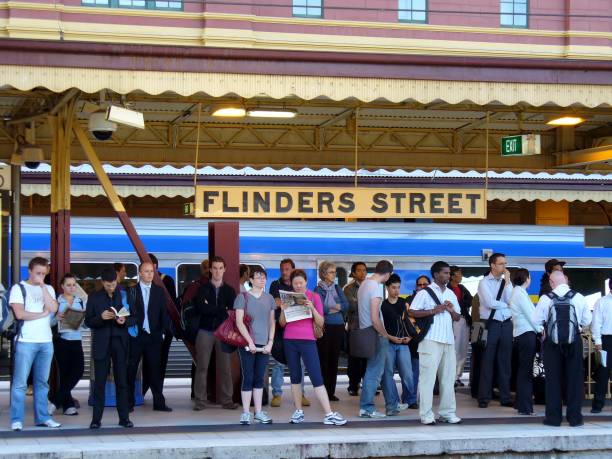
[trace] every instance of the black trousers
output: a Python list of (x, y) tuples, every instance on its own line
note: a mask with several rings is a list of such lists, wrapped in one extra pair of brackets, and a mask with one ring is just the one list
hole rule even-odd
[(328, 396), (334, 395), (336, 387), (338, 368), (338, 364), (340, 352), (345, 332), (344, 325), (330, 325), (326, 324), (323, 337), (317, 340), (317, 346), (323, 380)]
[(53, 340), (54, 348), (54, 356), (56, 360), (59, 374), (59, 383), (52, 401), (55, 406), (64, 411), (75, 406), (71, 392), (83, 376), (84, 370), (84, 355), (81, 340), (66, 340), (60, 337)]
[(592, 408), (602, 410), (605, 404), (605, 398), (608, 386), (608, 383), (611, 378), (612, 360), (612, 335), (602, 335), (602, 349), (607, 352), (607, 358), (606, 367), (600, 366), (595, 370), (595, 379), (596, 381), (594, 393), (594, 398), (592, 404)]
[(522, 413), (533, 413), (533, 368), (536, 349), (536, 342), (537, 338), (535, 332), (526, 332), (515, 338), (517, 348), (518, 360), (515, 408)]
[(492, 391), (494, 376), (494, 371), (497, 371), (497, 380), (500, 392), (500, 403), (507, 403), (511, 401), (510, 385), (513, 338), (512, 332), (513, 330), (512, 320), (507, 320), (503, 322), (491, 320), (488, 325), (488, 329), (487, 342), (482, 359), (478, 396), (478, 401), (488, 403), (492, 397)]
[(117, 410), (120, 422), (129, 420), (129, 400), (128, 395), (127, 372), (128, 350), (123, 344), (119, 337), (111, 337), (107, 356), (103, 359), (98, 359), (94, 360), (94, 391), (93, 396), (94, 402), (92, 422), (100, 423), (103, 415), (105, 403), (105, 387), (110, 366), (112, 361), (114, 379), (116, 394)]
[[(165, 399), (163, 395), (163, 382), (161, 370), (161, 362), (162, 340), (161, 336), (153, 336), (141, 330), (137, 338), (130, 337), (128, 368), (128, 379), (129, 401), (130, 407), (135, 406), (135, 382), (140, 361), (142, 357), (143, 363), (142, 369), (143, 377), (143, 381), (146, 374), (153, 397), (154, 408), (165, 407)], [(143, 396), (145, 391), (143, 384)]]
[(562, 382), (566, 382), (567, 396), (566, 418), (571, 426), (582, 424), (582, 417), (581, 408), (584, 395), (583, 350), (581, 337), (577, 337), (574, 343), (563, 347), (555, 344), (547, 339), (544, 344), (544, 358), (546, 401), (545, 418), (549, 424), (560, 425), (562, 421)]
[(472, 351), (470, 359), (470, 370), (469, 381), (471, 397), (476, 399), (478, 398), (478, 394), (480, 378), (482, 362), (482, 357), (484, 353), (484, 347), (476, 343), (471, 343), (471, 349)]
[(349, 355), (347, 365), (347, 373), (349, 380), (349, 385), (348, 390), (357, 392), (359, 390), (361, 382), (365, 373), (367, 365), (367, 359), (357, 357), (353, 357)]

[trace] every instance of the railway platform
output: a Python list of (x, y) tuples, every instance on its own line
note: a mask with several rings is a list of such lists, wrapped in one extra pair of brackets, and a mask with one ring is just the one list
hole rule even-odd
[[(423, 426), (419, 423), (417, 410), (409, 410), (396, 417), (380, 420), (358, 419), (358, 398), (348, 396), (345, 382), (341, 376), (337, 394), (342, 400), (332, 405), (350, 420), (345, 427), (325, 427), (311, 387), (306, 386), (307, 396), (312, 400), (312, 407), (305, 408), (306, 422), (300, 425), (290, 425), (288, 420), (292, 410), (289, 387), (284, 391), (282, 407), (268, 409), (275, 422), (271, 425), (238, 426), (239, 410), (229, 411), (213, 406), (199, 412), (192, 411), (189, 396), (189, 380), (168, 379), (165, 391), (168, 403), (174, 410), (171, 414), (152, 412), (150, 398), (130, 416), (136, 427), (128, 430), (116, 426), (117, 416), (114, 408), (107, 408), (103, 421), (103, 428), (93, 432), (87, 429), (92, 411), (86, 405), (88, 386), (84, 381), (73, 393), (83, 404), (79, 415), (72, 417), (55, 415), (64, 427), (54, 430), (32, 427), (30, 399), (29, 398), (24, 432), (16, 433), (8, 431), (8, 384), (0, 384), (0, 456), (14, 459), (57, 458), (146, 458), (151, 459), (176, 457), (185, 458), (300, 458), (421, 457), (494, 458), (537, 457), (598, 458), (607, 457), (612, 449), (612, 409), (608, 406), (602, 414), (591, 415), (585, 403), (585, 425), (577, 428), (566, 426), (555, 428), (542, 425), (544, 406), (536, 406), (537, 417), (520, 417), (513, 409), (500, 407), (494, 402), (485, 410), (477, 408), (466, 389), (459, 389), (457, 395), (458, 413), (465, 421), (460, 425)], [(377, 404), (382, 408), (382, 395), (377, 398)]]

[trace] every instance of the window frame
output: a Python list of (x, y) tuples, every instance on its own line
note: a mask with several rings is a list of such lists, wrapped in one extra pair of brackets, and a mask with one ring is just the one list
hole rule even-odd
[[(425, 0), (425, 18), (422, 20), (414, 19), (410, 19), (400, 18), (400, 10), (405, 11), (406, 13), (410, 12), (411, 16), (414, 14), (414, 8), (406, 9), (400, 7), (400, 2), (403, 0), (398, 0), (397, 4), (398, 8), (398, 22), (403, 23), (427, 24), (429, 19), (428, 12), (428, 6), (429, 0)], [(411, 1), (412, 6), (412, 0)], [(421, 10), (416, 10), (419, 11)]]
[(131, 10), (140, 10), (163, 11), (184, 11), (184, 0), (163, 0), (169, 3), (175, 2), (173, 3), (181, 2), (181, 8), (167, 7), (160, 7), (156, 6), (156, 0), (144, 0), (145, 4), (144, 6), (130, 6), (120, 5), (118, 0), (107, 0), (106, 5), (102, 4), (90, 3), (85, 3), (81, 0), (81, 6), (89, 7), (108, 8)]
[[(517, 1), (518, 0), (500, 0), (499, 5), (499, 19), (500, 27), (505, 28), (529, 29), (530, 0), (525, 0), (526, 10), (525, 15), (525, 25), (515, 25), (514, 22), (516, 16), (523, 16), (523, 13), (514, 13), (514, 7)], [(511, 3), (513, 7), (513, 13), (502, 13), (501, 9), (502, 3)], [(506, 15), (510, 15), (513, 19), (513, 25), (502, 24), (502, 16)]]
[[(295, 0), (292, 0), (292, 17), (300, 18), (323, 19), (324, 17), (324, 0), (320, 0), (320, 6), (308, 6), (308, 2), (309, 0), (305, 0), (307, 5), (303, 6), (306, 10), (306, 14), (303, 15), (294, 13), (295, 4)], [(320, 8), (321, 12), (319, 16), (311, 15), (308, 14), (308, 8)], [(302, 7), (300, 4), (298, 7)]]

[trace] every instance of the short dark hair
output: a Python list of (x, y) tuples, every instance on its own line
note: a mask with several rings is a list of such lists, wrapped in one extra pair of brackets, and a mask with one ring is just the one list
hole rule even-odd
[(291, 272), (290, 276), (290, 280), (293, 281), (293, 279), (297, 277), (302, 277), (306, 282), (307, 280), (307, 275), (305, 271), (301, 269), (295, 269)]
[(455, 275), (454, 274), (460, 271), (462, 271), (461, 267), (454, 265), (450, 267), (450, 273), (451, 277)]
[(442, 269), (446, 268), (450, 268), (449, 264), (443, 261), (438, 261), (431, 265), (430, 271), (433, 278), (435, 273), (439, 273)]
[(489, 266), (491, 266), (496, 263), (498, 258), (505, 258), (506, 256), (505, 254), (496, 252), (491, 255), (488, 260)]
[(523, 285), (530, 276), (530, 274), (528, 270), (524, 268), (518, 268), (512, 275), (512, 281), (513, 285), (518, 286), (516, 285), (520, 286)]
[(28, 269), (31, 270), (36, 266), (42, 266), (46, 268), (49, 264), (49, 260), (43, 257), (34, 257), (29, 261), (28, 265)]
[(401, 284), (401, 280), (400, 276), (394, 273), (395, 274), (391, 274), (391, 275), (387, 281), (385, 283), (386, 286), (390, 286), (390, 285), (398, 283)]
[[(154, 270), (155, 270), (155, 265), (151, 262), (147, 262), (145, 261), (140, 263), (138, 268), (138, 272), (140, 272), (142, 268), (145, 264), (150, 264), (152, 265)], [(118, 272), (118, 270), (114, 270), (117, 272)]]
[(117, 280), (117, 273), (113, 268), (107, 267), (102, 270), (101, 274), (101, 278), (103, 282), (112, 282)]
[(267, 277), (267, 273), (265, 269), (262, 266), (258, 265), (253, 265), (250, 269), (249, 279), (254, 279), (254, 277), (256, 273), (260, 273)]
[(290, 258), (286, 258), (281, 260), (279, 266), (281, 266), (284, 264), (290, 264), (293, 270), (294, 268), (295, 270), (295, 265), (294, 261)]
[(150, 253), (148, 254), (151, 261), (154, 265), (154, 267), (159, 267), (159, 263), (157, 258), (154, 254)]
[(383, 275), (389, 274), (393, 272), (393, 267), (392, 263), (387, 260), (381, 260), (376, 264), (375, 271), (376, 274)]
[(120, 262), (115, 262), (117, 263), (113, 263), (113, 267), (117, 273), (118, 272), (122, 270), (121, 269), (125, 267), (125, 264)]
[(424, 275), (421, 275), (416, 279), (415, 284), (418, 284), (419, 279), (421, 279), (423, 278), (427, 280), (428, 284), (431, 284), (431, 280), (428, 276)]
[(210, 265), (208, 266), (212, 267), (212, 264), (216, 262), (218, 263), (222, 263), (225, 269), (226, 265), (226, 263), (223, 257), (219, 256), (214, 256), (214, 257), (210, 259)]
[(249, 266), (245, 264), (240, 264), (239, 269), (239, 276), (242, 277), (243, 275), (249, 271)]
[(61, 279), (60, 284), (61, 285), (63, 285), (66, 280), (69, 279), (75, 279), (76, 281), (76, 277), (74, 274), (67, 272), (69, 273), (65, 273)]
[(358, 262), (354, 262), (351, 266), (350, 274), (353, 278), (354, 273), (355, 274), (357, 267), (362, 266), (364, 266), (366, 269), (367, 271), (367, 267), (366, 263), (361, 261), (356, 261)]

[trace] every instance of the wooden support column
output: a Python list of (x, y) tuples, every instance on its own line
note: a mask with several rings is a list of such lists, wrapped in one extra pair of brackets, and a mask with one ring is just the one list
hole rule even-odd
[[(151, 262), (149, 255), (123, 205), (101, 163), (87, 135), (75, 119), (72, 128), (88, 159), (116, 214), (127, 234), (141, 262)], [(154, 281), (158, 286), (162, 287), (166, 297), (166, 308), (174, 326), (180, 329), (180, 317), (176, 306), (171, 295), (167, 290), (161, 279), (158, 272), (156, 271)], [(195, 359), (195, 348), (185, 341), (184, 343)]]
[(557, 202), (552, 200), (542, 201), (536, 201), (535, 220), (536, 225), (554, 225), (565, 226), (569, 225), (569, 205), (568, 201), (561, 201)]

